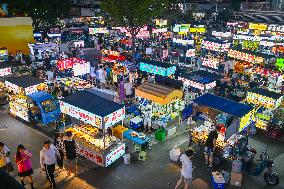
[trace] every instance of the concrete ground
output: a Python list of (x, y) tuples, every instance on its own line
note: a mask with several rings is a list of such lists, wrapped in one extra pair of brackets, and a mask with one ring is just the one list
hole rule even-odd
[[(180, 167), (169, 160), (169, 151), (176, 145), (184, 150), (187, 145), (187, 134), (185, 133), (158, 144), (154, 145), (152, 150), (147, 151), (148, 156), (146, 161), (142, 162), (137, 160), (138, 153), (132, 153), (131, 164), (125, 165), (122, 158), (107, 168), (98, 167), (93, 163), (87, 160), (80, 158), (79, 163), (79, 173), (78, 177), (66, 177), (66, 171), (56, 171), (58, 186), (61, 189), (110, 189), (173, 189), (180, 176)], [(39, 152), (42, 147), (43, 141), (49, 138), (10, 116), (3, 110), (0, 114), (0, 141), (2, 141), (11, 149), (12, 153), (11, 158), (14, 165), (14, 157), (17, 145), (21, 143), (31, 150), (33, 153), (32, 161), (34, 170), (34, 181), (36, 189), (45, 189), (50, 187), (43, 174), (39, 168)], [(277, 189), (284, 188), (284, 153), (283, 142), (277, 141), (270, 139), (262, 135), (250, 137), (249, 141), (250, 145), (256, 147), (258, 153), (265, 151), (266, 144), (269, 144), (268, 153), (275, 158), (275, 171), (280, 175), (280, 183), (277, 187), (268, 186), (264, 183), (263, 176), (255, 177), (244, 174), (243, 176), (242, 189), (271, 189), (269, 188)], [(204, 162), (202, 150), (198, 150), (193, 159), (193, 164), (196, 168), (193, 173), (194, 178), (200, 178), (208, 182), (211, 189), (213, 187), (210, 181), (210, 177), (212, 170), (204, 165)], [(234, 187), (227, 185), (226, 189), (233, 189)], [(133, 146), (129, 144), (130, 151), (132, 151)], [(4, 124), (7, 128), (3, 127)]]

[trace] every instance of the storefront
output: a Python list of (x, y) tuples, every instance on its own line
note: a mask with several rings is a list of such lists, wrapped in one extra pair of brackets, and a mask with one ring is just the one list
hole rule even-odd
[(194, 113), (193, 115), (193, 119), (204, 121), (204, 123), (192, 129), (193, 133), (193, 137), (194, 141), (204, 143), (206, 140), (210, 131), (213, 130), (216, 125), (220, 127), (217, 142), (217, 146), (223, 149), (229, 139), (229, 142), (232, 137), (239, 133), (240, 133), (247, 128), (253, 123), (254, 119), (254, 108), (250, 106), (240, 103), (236, 102), (211, 94), (207, 93), (193, 100), (194, 103), (190, 105), (192, 108)]
[(88, 159), (103, 167), (107, 167), (120, 157), (124, 155), (125, 151), (125, 143), (121, 142), (115, 137), (110, 134), (111, 127), (124, 120), (125, 114), (125, 106), (108, 100), (86, 91), (81, 91), (65, 98), (60, 101), (60, 108), (63, 113), (72, 117), (81, 122), (79, 123), (75, 123), (65, 130), (65, 133), (69, 131), (73, 133), (74, 138), (77, 142), (79, 147), (78, 153)]
[(152, 60), (148, 60), (144, 59), (139, 62), (139, 68), (141, 71), (145, 71), (145, 72), (157, 75), (165, 76), (169, 76), (174, 75), (176, 70), (176, 66), (171, 64), (166, 63)]
[(33, 77), (29, 76), (22, 76), (14, 78), (9, 78), (5, 80), (5, 86), (8, 91), (10, 95), (10, 114), (23, 120), (27, 122), (39, 122), (44, 124), (48, 124), (55, 121), (60, 115), (60, 111), (58, 103), (54, 100), (52, 96), (44, 91), (47, 90), (47, 85), (43, 81)]

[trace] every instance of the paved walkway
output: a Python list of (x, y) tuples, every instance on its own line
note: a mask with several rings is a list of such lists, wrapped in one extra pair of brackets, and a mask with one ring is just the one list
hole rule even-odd
[[(124, 165), (122, 157), (107, 168), (98, 167), (93, 163), (84, 159), (80, 159), (79, 164), (79, 173), (78, 177), (66, 177), (66, 171), (58, 172), (56, 178), (59, 189), (75, 189), (79, 188), (94, 189), (173, 189), (180, 176), (180, 167), (169, 160), (169, 152), (175, 145), (180, 146), (181, 149), (185, 149), (187, 144), (187, 134), (185, 133), (161, 143), (154, 145), (152, 151), (147, 151), (148, 155), (147, 160), (143, 162), (137, 160), (138, 153), (131, 153), (131, 165)], [(49, 186), (44, 174), (40, 173), (39, 154), (44, 140), (49, 138), (45, 136), (3, 112), (0, 112), (0, 125), (5, 127), (1, 127), (0, 132), (0, 141), (4, 141), (7, 146), (12, 150), (12, 162), (14, 163), (13, 158), (15, 154), (16, 148), (19, 143), (23, 144), (33, 152), (32, 164), (35, 172), (34, 177), (34, 182), (37, 189), (47, 189)], [(244, 174), (243, 184), (242, 189), (251, 189), (255, 188), (260, 189), (277, 189), (284, 188), (284, 170), (283, 166), (284, 158), (284, 153), (283, 142), (276, 141), (268, 138), (265, 136), (262, 135), (249, 138), (249, 143), (257, 149), (258, 154), (265, 150), (266, 144), (269, 144), (269, 152), (275, 159), (275, 169), (280, 175), (280, 185), (275, 187), (267, 186), (264, 181), (262, 176), (258, 177), (254, 177)], [(199, 150), (193, 159), (193, 163), (197, 168), (193, 174), (194, 178), (201, 178), (210, 184), (211, 189), (212, 187), (210, 177), (212, 170), (205, 166), (204, 163), (202, 150)], [(226, 189), (233, 189), (234, 187), (226, 185)], [(130, 152), (134, 146), (129, 145)], [(228, 170), (230, 168), (224, 167)]]

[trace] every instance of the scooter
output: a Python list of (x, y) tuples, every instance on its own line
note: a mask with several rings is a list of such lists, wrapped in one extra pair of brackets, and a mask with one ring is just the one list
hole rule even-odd
[[(278, 185), (279, 183), (279, 178), (277, 173), (272, 170), (272, 169), (274, 165), (274, 159), (270, 159), (269, 155), (267, 153), (267, 148), (266, 151), (260, 154), (260, 156), (259, 160), (257, 160), (259, 163), (255, 165), (254, 165), (252, 161), (243, 164), (247, 173), (254, 176), (260, 176), (267, 168), (267, 170), (264, 174), (264, 179), (267, 184), (272, 185)], [(267, 147), (268, 149), (268, 144)]]

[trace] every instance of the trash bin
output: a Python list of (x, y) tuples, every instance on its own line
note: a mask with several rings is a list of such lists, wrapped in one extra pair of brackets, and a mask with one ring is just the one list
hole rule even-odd
[(130, 164), (130, 156), (131, 158), (130, 154), (125, 154), (123, 155), (124, 161), (124, 162), (126, 165)]

